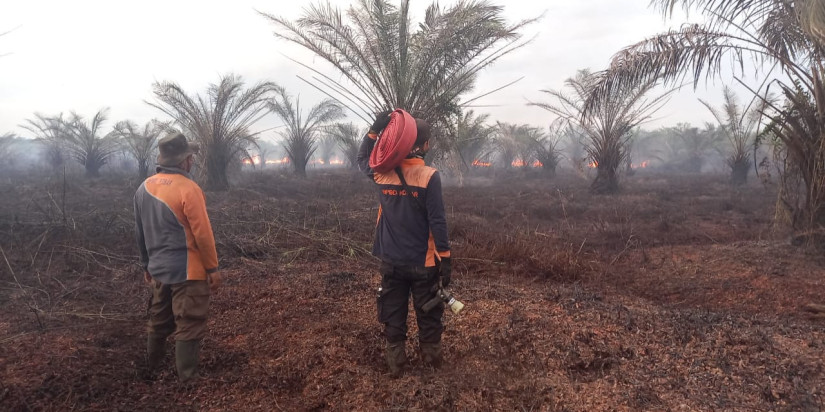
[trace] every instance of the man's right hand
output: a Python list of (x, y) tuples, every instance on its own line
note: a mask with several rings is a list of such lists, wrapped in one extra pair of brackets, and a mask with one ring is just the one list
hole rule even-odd
[(219, 271), (211, 273), (207, 273), (207, 281), (211, 291), (216, 291), (221, 284), (222, 283), (222, 279), (221, 275)]
[(148, 271), (144, 271), (144, 277), (143, 275), (144, 281), (144, 283), (147, 285), (151, 285), (153, 280), (152, 277)]
[(451, 265), (451, 258), (447, 257), (442, 257), (439, 264), (439, 275), (441, 278), (441, 285), (446, 288), (450, 285), (451, 281), (451, 272), (452, 274)]
[(378, 134), (389, 124), (391, 118), (390, 115), (393, 111), (384, 111), (377, 114), (375, 119), (373, 123), (370, 128), (370, 132)]

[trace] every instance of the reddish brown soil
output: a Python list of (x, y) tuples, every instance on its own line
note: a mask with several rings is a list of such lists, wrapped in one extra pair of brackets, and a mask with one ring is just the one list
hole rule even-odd
[(626, 181), (623, 192), (615, 196), (591, 195), (584, 180), (568, 175), (547, 181), (538, 176), (516, 175), (470, 179), (466, 187), (446, 187), (445, 196), (455, 259), (454, 292), (468, 307), (460, 316), (447, 315), (444, 342), (447, 363), (439, 372), (424, 367), (415, 354), (415, 338), (407, 343), (413, 365), (402, 379), (389, 379), (382, 360), (382, 342), (375, 312), (376, 262), (369, 254), (376, 205), (374, 189), (358, 175), (342, 172), (315, 175), (304, 181), (277, 175), (255, 175), (229, 193), (209, 193), (208, 201), (227, 283), (213, 298), (210, 332), (202, 351), (203, 380), (194, 388), (177, 385), (171, 352), (162, 375), (156, 381), (141, 380), (147, 290), (141, 285), (132, 238), (131, 195), (137, 182), (10, 179), (0, 182), (0, 245), (8, 263), (0, 255), (0, 410), (494, 410), (545, 411), (660, 410), (822, 411), (825, 406), (825, 321), (808, 318), (800, 307), (809, 302), (823, 302), (824, 256), (788, 245), (786, 232), (774, 221), (774, 192), (756, 184), (734, 191), (719, 177), (682, 177), (640, 173)]

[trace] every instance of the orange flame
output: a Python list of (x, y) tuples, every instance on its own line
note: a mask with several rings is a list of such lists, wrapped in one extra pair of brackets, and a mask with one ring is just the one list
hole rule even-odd
[(512, 166), (515, 167), (522, 167), (531, 166), (535, 168), (542, 167), (543, 167), (543, 165), (540, 161), (536, 160), (531, 164), (529, 164), (525, 161), (521, 159), (517, 159), (512, 162)]
[(478, 159), (475, 159), (472, 163), (473, 166), (480, 167), (491, 167), (492, 165), (492, 163), (488, 162), (483, 162)]
[(261, 163), (261, 159), (259, 155), (255, 155), (257, 156), (252, 156), (250, 160), (250, 158), (246, 158), (242, 160), (242, 163), (248, 165), (260, 165)]
[(591, 161), (588, 165), (589, 168), (597, 168), (598, 166), (598, 162), (594, 161), (592, 163)]
[(288, 157), (284, 157), (284, 158), (277, 160), (274, 159), (266, 161), (266, 164), (287, 164), (289, 163), (289, 159)]
[(638, 164), (631, 164), (631, 169), (646, 168), (648, 167), (649, 163), (648, 161), (644, 161)]

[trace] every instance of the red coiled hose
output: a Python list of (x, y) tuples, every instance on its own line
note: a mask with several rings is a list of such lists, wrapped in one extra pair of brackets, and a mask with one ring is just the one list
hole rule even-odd
[(397, 109), (391, 113), (391, 119), (389, 123), (379, 136), (377, 142), (370, 155), (369, 165), (376, 173), (387, 173), (397, 167), (407, 156), (413, 148), (417, 135), (416, 123), (414, 118), (408, 113), (401, 109)]

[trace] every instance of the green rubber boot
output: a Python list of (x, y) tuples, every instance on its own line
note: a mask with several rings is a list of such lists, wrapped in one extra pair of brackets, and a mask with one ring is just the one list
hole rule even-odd
[(440, 342), (438, 343), (427, 343), (421, 342), (420, 344), (421, 356), (422, 360), (425, 365), (431, 366), (435, 368), (439, 368), (442, 363), (442, 351)]
[(389, 343), (387, 343), (386, 352), (386, 362), (392, 378), (400, 377), (403, 373), (404, 366), (406, 365), (407, 361), (405, 350), (405, 341)]
[(180, 383), (187, 383), (191, 382), (199, 377), (198, 372), (199, 354), (200, 340), (191, 340), (187, 341), (176, 341), (176, 365)]
[(147, 338), (146, 369), (144, 378), (150, 380), (155, 378), (161, 363), (165, 355), (166, 345), (166, 338), (161, 338), (153, 334), (148, 334)]

